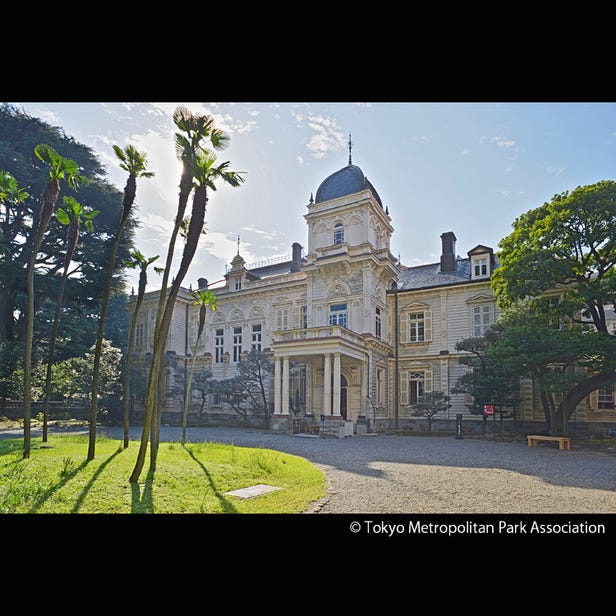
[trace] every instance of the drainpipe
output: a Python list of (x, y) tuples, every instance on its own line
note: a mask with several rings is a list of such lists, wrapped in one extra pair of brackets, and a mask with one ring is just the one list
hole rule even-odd
[[(187, 395), (186, 389), (187, 381), (187, 358), (189, 346), (189, 304), (187, 303), (185, 307), (185, 340), (184, 363), (184, 397), (185, 399)], [(184, 399), (183, 404), (186, 404), (186, 400)]]
[(394, 325), (395, 341), (394, 345), (395, 351), (395, 364), (394, 387), (394, 393), (395, 429), (399, 430), (399, 329), (398, 306), (398, 290), (397, 283), (394, 292)]

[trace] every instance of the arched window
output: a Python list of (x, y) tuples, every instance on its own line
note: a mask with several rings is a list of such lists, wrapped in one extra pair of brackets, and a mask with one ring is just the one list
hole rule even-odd
[(336, 223), (334, 226), (334, 234), (333, 238), (334, 240), (333, 244), (340, 244), (344, 242), (344, 229), (342, 223)]

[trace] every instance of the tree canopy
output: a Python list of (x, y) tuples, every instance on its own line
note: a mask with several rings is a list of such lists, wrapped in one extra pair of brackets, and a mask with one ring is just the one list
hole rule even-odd
[[(78, 199), (86, 207), (100, 211), (94, 233), (84, 235), (75, 251), (71, 276), (67, 282), (57, 350), (59, 359), (84, 354), (94, 342), (105, 273), (111, 250), (109, 239), (113, 235), (122, 212), (122, 194), (106, 180), (105, 170), (92, 150), (66, 134), (62, 129), (30, 116), (12, 105), (2, 104), (0, 108), (0, 169), (11, 174), (28, 196), (23, 202), (9, 209), (3, 207), (0, 217), (0, 342), (14, 343), (23, 339), (26, 296), (26, 266), (30, 257), (33, 243), (32, 227), (40, 212), (49, 167), (34, 154), (35, 147), (44, 142), (64, 157), (76, 161), (79, 175), (85, 176), (91, 181), (79, 188)], [(53, 218), (50, 222), (36, 262), (36, 314), (34, 336), (35, 347), (40, 351), (50, 332), (55, 299), (64, 263), (65, 229), (57, 218)], [(116, 274), (114, 278), (114, 294), (123, 292), (121, 263), (127, 257), (132, 246), (135, 221), (130, 218), (116, 260)], [(59, 198), (75, 196), (70, 187), (62, 186)], [(124, 341), (112, 340), (118, 346)]]
[[(508, 356), (529, 374), (541, 379), (540, 385), (544, 393), (553, 393), (555, 387), (560, 388), (563, 398), (556, 411), (552, 410), (551, 429), (557, 431), (564, 430), (567, 422), (577, 405), (589, 394), (603, 385), (616, 382), (616, 338), (608, 333), (605, 308), (616, 305), (616, 181), (606, 180), (555, 195), (551, 201), (520, 216), (514, 223), (512, 233), (500, 242), (499, 265), (492, 276), (492, 286), (500, 307), (506, 310), (514, 309), (513, 318), (503, 324), (502, 334), (509, 340)], [(572, 379), (565, 376), (566, 368), (575, 364), (588, 369), (583, 379)], [(561, 377), (554, 378), (554, 365), (565, 369)], [(520, 315), (522, 301), (528, 306), (528, 313)]]

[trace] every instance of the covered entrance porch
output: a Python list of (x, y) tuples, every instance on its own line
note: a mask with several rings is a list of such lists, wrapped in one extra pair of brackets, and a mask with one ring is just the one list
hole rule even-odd
[(331, 432), (347, 422), (356, 423), (360, 416), (365, 416), (368, 393), (368, 369), (367, 352), (363, 337), (341, 326), (326, 326), (279, 332), (275, 333), (274, 350), (274, 423), (288, 419), (292, 408), (297, 414), (297, 409), (293, 408), (293, 394), (290, 390), (290, 377), (293, 364), (300, 363), (305, 366), (304, 379), (305, 405), (300, 414), (313, 423), (328, 427)]

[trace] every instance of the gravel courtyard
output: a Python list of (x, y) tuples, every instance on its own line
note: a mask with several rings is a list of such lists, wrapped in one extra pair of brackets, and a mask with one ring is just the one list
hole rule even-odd
[[(521, 442), (496, 442), (472, 438), (394, 436), (390, 435), (373, 435), (341, 439), (327, 439), (273, 434), (254, 429), (189, 428), (189, 440), (225, 442), (248, 446), (269, 448), (301, 456), (311, 461), (326, 474), (329, 484), (328, 496), (311, 510), (327, 513), (616, 513), (616, 456), (609, 453), (573, 450), (563, 451), (547, 446), (529, 448)], [(180, 441), (181, 428), (162, 427), (161, 438), (166, 441)], [(121, 429), (100, 429), (115, 438), (121, 438)], [(138, 438), (140, 431), (133, 428), (130, 438)]]

